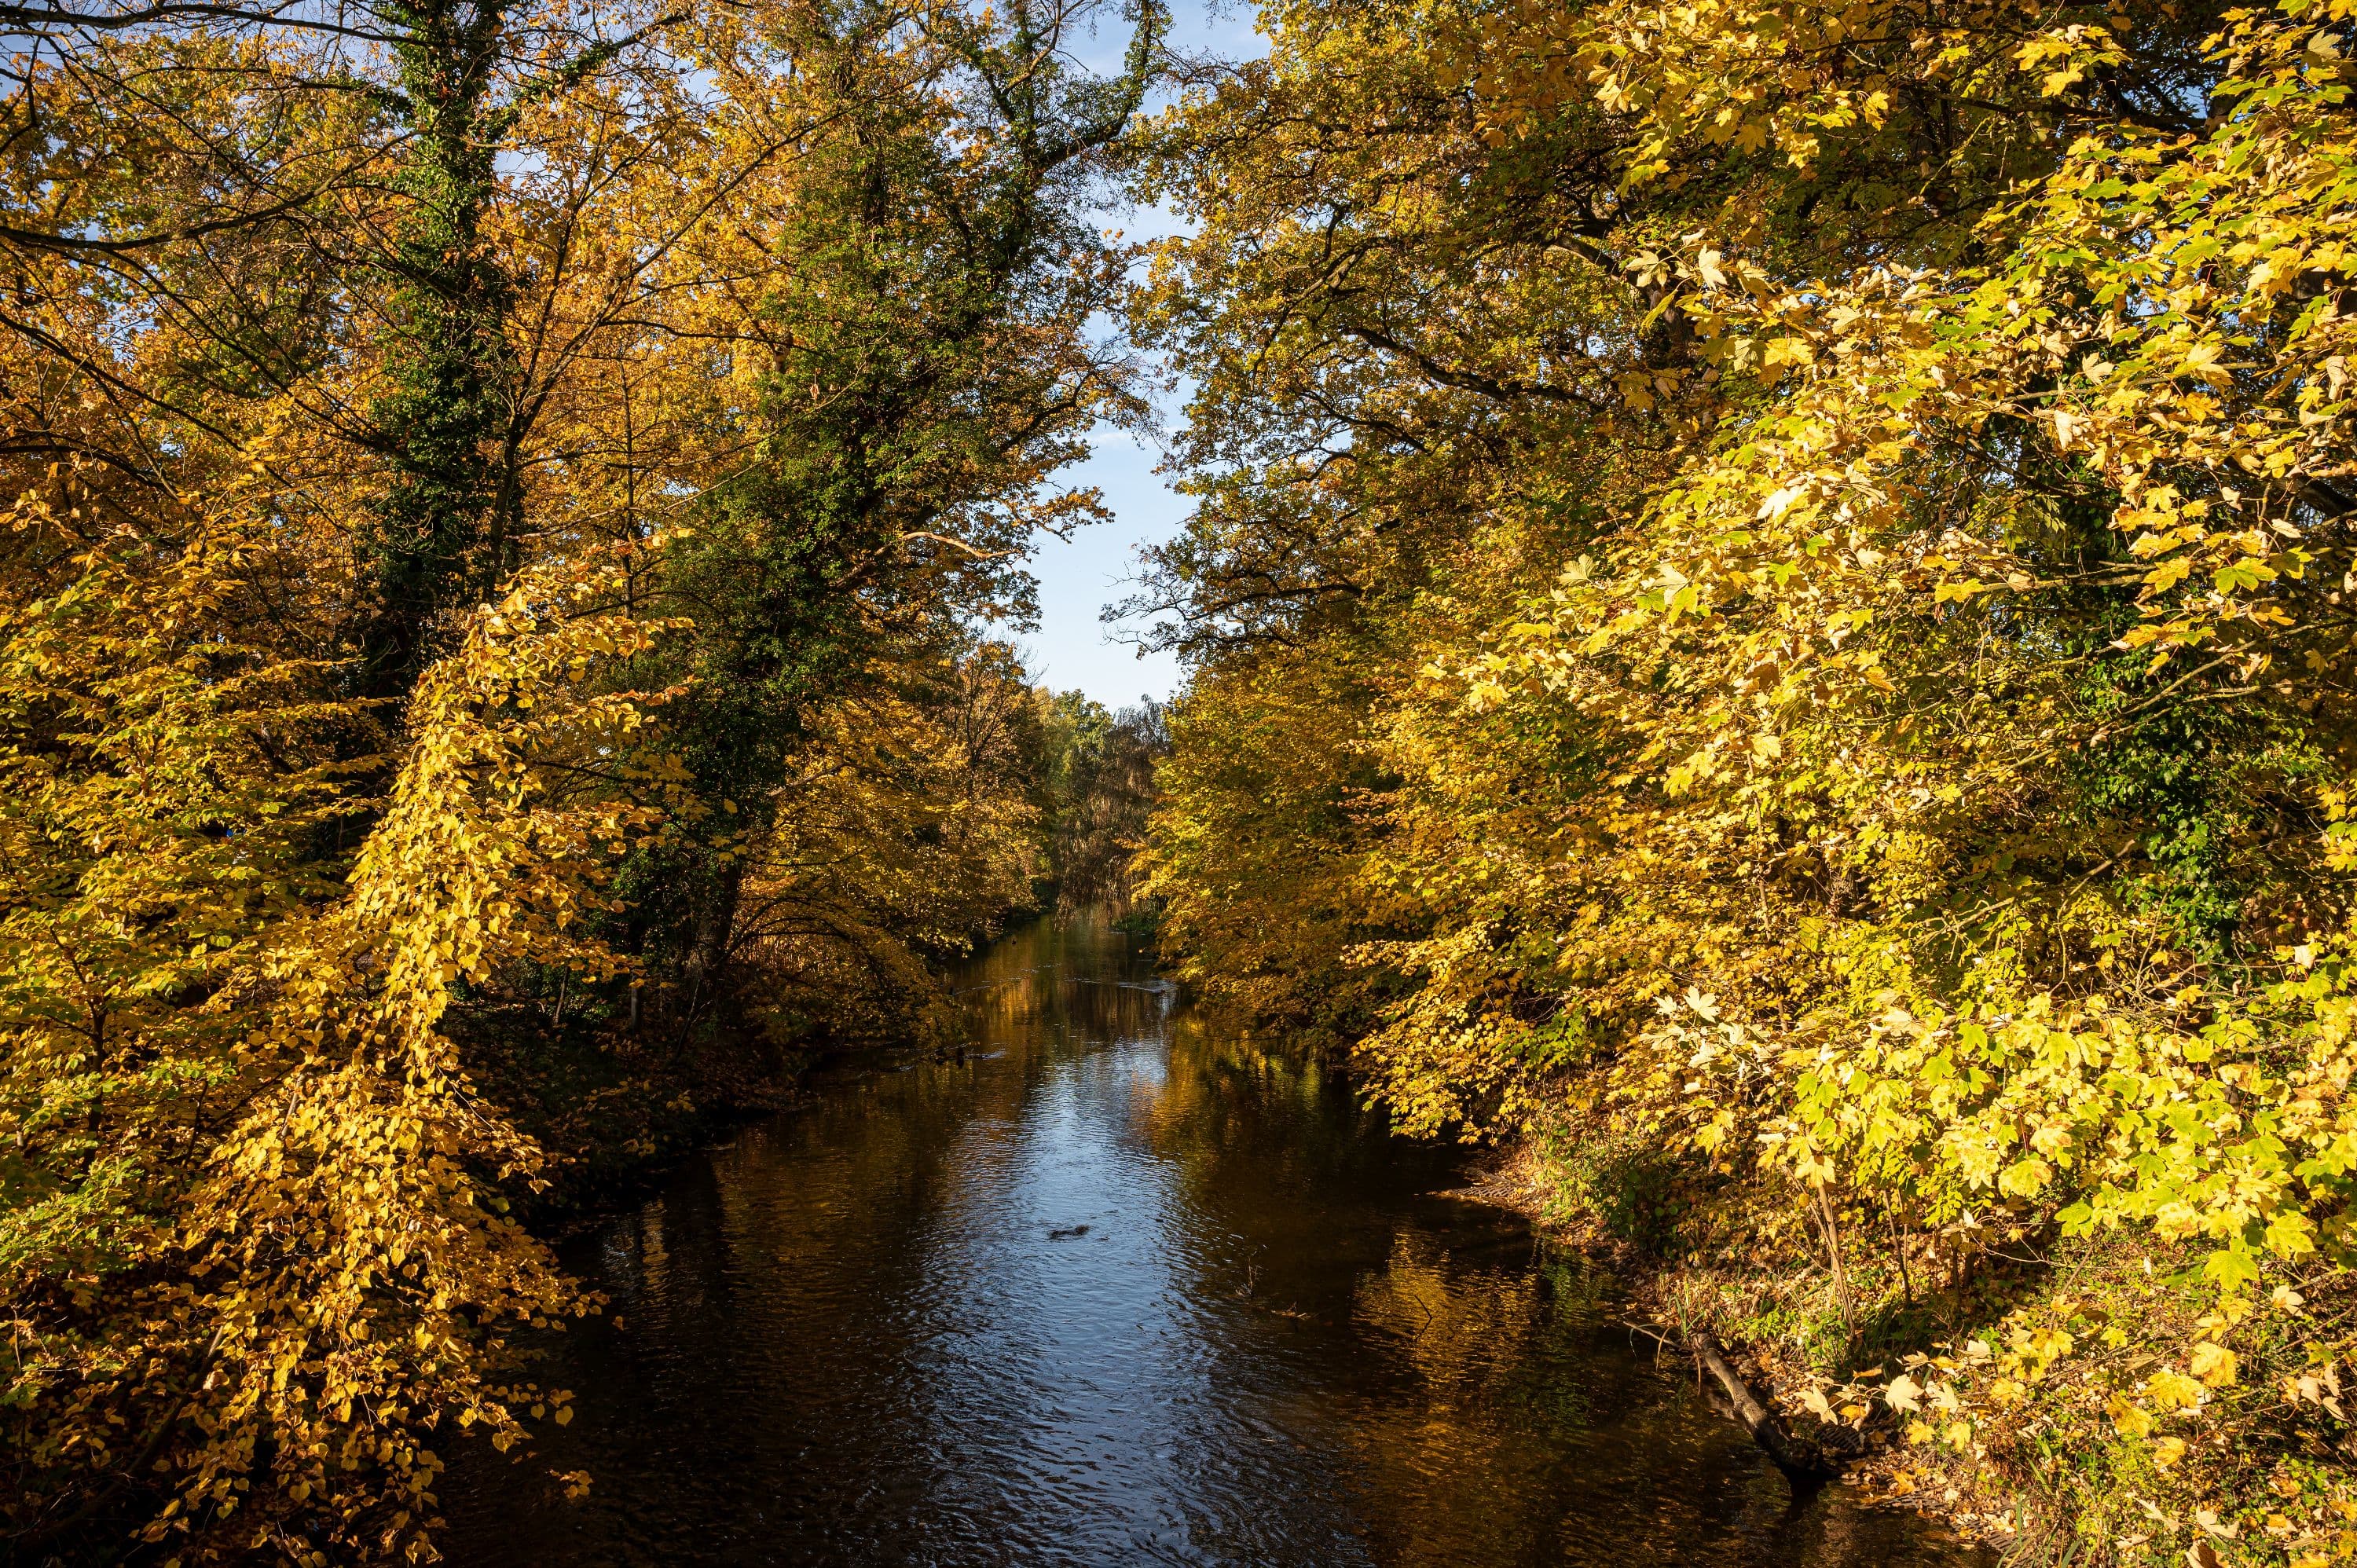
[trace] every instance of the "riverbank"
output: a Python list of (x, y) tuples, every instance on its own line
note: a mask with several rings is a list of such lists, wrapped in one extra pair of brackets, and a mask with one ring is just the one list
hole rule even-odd
[(518, 1216), (552, 1240), (572, 1234), (644, 1197), (684, 1162), (748, 1124), (803, 1104), (812, 1078), (851, 1063), (887, 1067), (908, 1058), (952, 1048), (960, 1029), (953, 978), (1008, 934), (1052, 918), (1045, 908), (997, 910), (988, 927), (967, 937), (968, 952), (927, 950), (875, 977), (866, 992), (844, 991), (841, 1011), (860, 1020), (853, 1028), (807, 1004), (795, 1010), (734, 1004), (687, 1019), (652, 1015), (632, 1026), (613, 1015), (557, 1026), (538, 1009), (506, 1009), (468, 1020), (468, 1052), (476, 1080), (551, 1157), (543, 1187), (516, 1203)]
[[(1619, 1299), (1629, 1326), (1654, 1340), (1665, 1356), (1691, 1360), (1703, 1336), (1729, 1348), (1736, 1371), (1757, 1397), (1770, 1403), (1783, 1429), (1832, 1452), (1844, 1480), (1867, 1487), (1870, 1500), (1938, 1517), (1976, 1538), (2007, 1544), (2018, 1527), (2010, 1510), (1975, 1509), (1961, 1492), (1934, 1494), (1919, 1485), (1894, 1424), (1868, 1411), (1862, 1420), (1825, 1420), (1815, 1413), (1809, 1393), (1823, 1399), (1828, 1379), (1803, 1348), (1839, 1328), (1840, 1308), (1832, 1300), (1807, 1304), (1817, 1310), (1794, 1314), (1791, 1300), (1780, 1300), (1781, 1316), (1799, 1321), (1783, 1334), (1760, 1335), (1760, 1288), (1771, 1279), (1791, 1280), (1791, 1271), (1732, 1278), (1664, 1258), (1613, 1232), (1606, 1218), (1581, 1201), (1573, 1173), (1527, 1142), (1478, 1170), (1473, 1181), (1448, 1195), (1521, 1214), (1548, 1241), (1608, 1268), (1622, 1287)], [(1722, 1415), (1737, 1420), (1738, 1412), (1714, 1399)], [(1833, 1427), (1846, 1427), (1854, 1436), (1832, 1435)]]
[[(1770, 1218), (1721, 1209), (1736, 1191), (1699, 1192), (1666, 1181), (1649, 1192), (1592, 1141), (1530, 1139), (1505, 1152), (1449, 1196), (1520, 1213), (1551, 1241), (1611, 1270), (1628, 1323), (1681, 1360), (1699, 1335), (1727, 1345), (1744, 1377), (1773, 1402), (1788, 1432), (1850, 1455), (1844, 1475), (1866, 1506), (1907, 1509), (1935, 1520), (2023, 1565), (2278, 1564), (2312, 1568), (2357, 1557), (2356, 1509), (2334, 1455), (2298, 1453), (2263, 1402), (2205, 1402), (2210, 1418), (2194, 1440), (2160, 1437), (2105, 1390), (2138, 1342), (2216, 1332), (2189, 1260), (2117, 1245), (2056, 1246), (2046, 1237), (1937, 1278), (1900, 1253), (1846, 1238), (1838, 1273), (1820, 1231), (1787, 1226), (1782, 1249), (1726, 1247), (1726, 1238), (1775, 1233)], [(2132, 1337), (2094, 1300), (2135, 1305)], [(2338, 1399), (2329, 1383), (2308, 1396)]]

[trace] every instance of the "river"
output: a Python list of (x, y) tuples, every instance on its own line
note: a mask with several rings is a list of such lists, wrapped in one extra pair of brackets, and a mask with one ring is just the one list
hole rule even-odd
[[(1127, 939), (1090, 923), (1018, 931), (961, 976), (971, 1044), (960, 1057), (836, 1071), (801, 1106), (688, 1163), (660, 1192), (582, 1240), (568, 1260), (609, 1295), (615, 1319), (565, 1336), (543, 1379), (577, 1391), (577, 1417), (520, 1462), (469, 1461), (449, 1477), (453, 1564), (1749, 1564), (1851, 1568), (1990, 1562), (1910, 1518), (1858, 1509), (1840, 1486), (1801, 1503), (1739, 1430), (1708, 1412), (1690, 1374), (1613, 1322), (1606, 1280), (1538, 1243), (1518, 1218), (1439, 1195), (1461, 1180), (1462, 1153), (1394, 1140), (1329, 1071), (1255, 1047), (1176, 998)], [(548, 1472), (587, 1470), (588, 1497), (567, 1502)]]

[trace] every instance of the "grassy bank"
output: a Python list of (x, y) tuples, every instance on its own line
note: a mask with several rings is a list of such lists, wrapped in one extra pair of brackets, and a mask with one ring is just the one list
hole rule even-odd
[[(1895, 1239), (1854, 1228), (1802, 1198), (1699, 1178), (1598, 1129), (1565, 1125), (1520, 1144), (1494, 1166), (1472, 1195), (1529, 1215), (1553, 1240), (1609, 1262), (1623, 1286), (1626, 1316), (1677, 1356), (1698, 1332), (1717, 1337), (1795, 1435), (1850, 1455), (1846, 1475), (1876, 1504), (1925, 1511), (2023, 1565), (2289, 1564), (2310, 1568), (2357, 1558), (2357, 1496), (2343, 1451), (2315, 1417), (2341, 1422), (2338, 1370), (2310, 1352), (2352, 1309), (2347, 1290), (2327, 1288), (2288, 1308), (2288, 1330), (2221, 1314), (2193, 1251), (2036, 1234)], [(2167, 1362), (2155, 1348), (2217, 1342), (2229, 1360), (2182, 1390), (2179, 1408), (2156, 1414), (2121, 1397)]]

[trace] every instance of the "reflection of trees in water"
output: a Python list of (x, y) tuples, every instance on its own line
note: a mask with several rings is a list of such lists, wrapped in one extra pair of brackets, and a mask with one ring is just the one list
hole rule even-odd
[(1603, 1279), (1567, 1257), (1500, 1266), (1469, 1259), (1454, 1237), (1404, 1226), (1383, 1265), (1361, 1273), (1352, 1316), (1369, 1354), (1407, 1369), (1415, 1391), (1365, 1412), (1347, 1429), (1362, 1477), (1360, 1503), (1375, 1538), (1396, 1545), (1398, 1561), (1476, 1564), (1587, 1559), (1602, 1543), (1630, 1563), (1728, 1562), (1743, 1498), (1712, 1499), (1724, 1448), (1646, 1367), (1598, 1332)]
[[(1513, 1561), (1549, 1540), (1562, 1511), (1551, 1472), (1600, 1418), (1592, 1367), (1598, 1282), (1569, 1264), (1550, 1274), (1514, 1244), (1519, 1232), (1480, 1208), (1441, 1209), (1438, 1230), (1414, 1218), (1415, 1195), (1448, 1183), (1448, 1153), (1394, 1143), (1317, 1057), (1242, 1034), (1225, 1020), (1182, 1011), (1170, 1020), (1168, 1074), (1133, 1089), (1134, 1135), (1178, 1170), (1189, 1206), (1239, 1242), (1211, 1290), (1275, 1309), (1270, 1333), (1326, 1338), (1318, 1353), (1329, 1365), (1316, 1392), (1279, 1393), (1272, 1419), (1286, 1429), (1330, 1433), (1357, 1478), (1357, 1510), (1404, 1562)], [(1461, 1211), (1462, 1234), (1446, 1224)]]
[[(1018, 1132), (1025, 1107), (1059, 1037), (1079, 1045), (1123, 1017), (1146, 1024), (1158, 1004), (1153, 993), (1104, 986), (1078, 987), (1060, 976), (1060, 961), (1086, 965), (1103, 944), (1121, 938), (1080, 925), (1060, 930), (1043, 926), (1009, 939), (966, 970), (958, 988), (966, 1012), (966, 1062), (938, 1057), (888, 1070), (862, 1057), (790, 1116), (742, 1131), (733, 1150), (685, 1164), (657, 1200), (619, 1222), (601, 1260), (601, 1282), (623, 1309), (646, 1321), (713, 1310), (726, 1301), (747, 1260), (820, 1262), (858, 1256), (913, 1272), (918, 1254), (899, 1243), (970, 1191), (991, 1192), (1006, 1181), (1020, 1158)], [(1058, 1035), (1054, 1023), (1094, 1018)], [(985, 1053), (1003, 1058), (983, 1069)]]
[[(1710, 1419), (1609, 1326), (1604, 1279), (1571, 1255), (1533, 1254), (1527, 1230), (1494, 1211), (1427, 1197), (1461, 1180), (1451, 1152), (1393, 1140), (1319, 1060), (1170, 1004), (1118, 932), (1026, 931), (963, 973), (969, 1059), (905, 1057), (834, 1079), (791, 1115), (751, 1128), (604, 1234), (600, 1276), (631, 1332), (569, 1336), (561, 1381), (584, 1390), (585, 1420), (551, 1437), (546, 1458), (598, 1473), (583, 1539), (633, 1540), (650, 1520), (687, 1539), (734, 1517), (770, 1519), (783, 1498), (857, 1532), (921, 1527), (997, 1546), (1057, 1508), (1089, 1525), (1087, 1488), (1034, 1487), (1036, 1426), (998, 1421), (1054, 1393), (1052, 1419), (1106, 1423), (1088, 1466), (1143, 1465), (1219, 1551), (1243, 1562), (1369, 1561), (1440, 1565), (1611, 1561), (1621, 1568), (1881, 1568), (1907, 1559), (1884, 1522), (1843, 1517), (1794, 1528), (1783, 1488), (1734, 1427)], [(1103, 1367), (1046, 1358), (1063, 1289), (1083, 1317), (1117, 1287), (1147, 1316), (1168, 1307), (1166, 1337), (1138, 1341), (1155, 1398), (1103, 1411)], [(1028, 1197), (1079, 1157), (1106, 1186), (1108, 1219), (1085, 1247), (1048, 1247)], [(1168, 1443), (1185, 1456), (1174, 1471), (1121, 1450)]]
[(1036, 1048), (1053, 1037), (1077, 1048), (1157, 1034), (1168, 1001), (1153, 979), (1150, 959), (1130, 937), (1112, 929), (1100, 914), (1084, 914), (1052, 922), (1042, 921), (1006, 939), (963, 971), (956, 991), (966, 1010), (967, 1040), (987, 1050)]
[(1168, 1068), (1159, 1083), (1139, 1082), (1134, 1113), (1135, 1129), (1149, 1149), (1193, 1172), (1230, 1152), (1255, 1144), (1274, 1145), (1272, 1128), (1297, 1131), (1312, 1138), (1331, 1115), (1320, 1115), (1327, 1085), (1325, 1071), (1312, 1057), (1275, 1049), (1212, 1025), (1190, 1010), (1174, 1014), (1168, 1022)]
[(1598, 1400), (1589, 1331), (1580, 1314), (1559, 1311), (1546, 1280), (1526, 1262), (1502, 1267), (1469, 1262), (1443, 1237), (1410, 1225), (1396, 1231), (1384, 1262), (1360, 1273), (1352, 1297), (1352, 1327), (1368, 1358), (1398, 1368), (1411, 1386), (1362, 1412), (1346, 1434), (1362, 1479), (1360, 1504), (1379, 1540), (1396, 1544), (1403, 1561), (1463, 1563), (1514, 1562), (1555, 1554), (1554, 1541), (1566, 1513), (1562, 1478), (1580, 1466), (1581, 1441), (1621, 1402)]
[(598, 1283), (630, 1316), (651, 1329), (661, 1320), (723, 1310), (748, 1275), (779, 1262), (884, 1254), (936, 1204), (952, 1132), (972, 1121), (972, 1090), (910, 1073), (870, 1084), (841, 1087), (793, 1119), (745, 1129), (732, 1149), (684, 1164), (660, 1197), (611, 1223), (601, 1252)]
[(1361, 1276), (1354, 1297), (1357, 1322), (1394, 1343), (1425, 1388), (1436, 1412), (1447, 1415), (1451, 1427), (1476, 1426), (1565, 1437), (1590, 1427), (1596, 1416), (1589, 1380), (1580, 1375), (1592, 1359), (1588, 1346), (1601, 1280), (1591, 1272), (1565, 1263), (1550, 1269), (1472, 1267), (1457, 1261), (1437, 1238), (1405, 1228), (1397, 1234), (1386, 1265)]
[(1544, 1323), (1540, 1288), (1534, 1273), (1451, 1270), (1448, 1251), (1430, 1237), (1404, 1229), (1396, 1237), (1386, 1267), (1361, 1276), (1356, 1294), (1355, 1315), (1360, 1322), (1394, 1338), (1436, 1400), (1453, 1406), (1464, 1399), (1478, 1400), (1501, 1370), (1512, 1364)]

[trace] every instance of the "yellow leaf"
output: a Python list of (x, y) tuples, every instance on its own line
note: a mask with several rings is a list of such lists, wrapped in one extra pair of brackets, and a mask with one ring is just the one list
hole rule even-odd
[(2238, 1359), (2233, 1352), (2211, 1341), (2201, 1341), (2195, 1346), (2190, 1360), (2190, 1370), (2205, 1386), (2213, 1389), (2228, 1386), (2237, 1381)]

